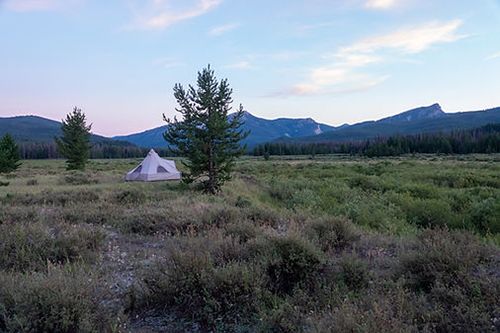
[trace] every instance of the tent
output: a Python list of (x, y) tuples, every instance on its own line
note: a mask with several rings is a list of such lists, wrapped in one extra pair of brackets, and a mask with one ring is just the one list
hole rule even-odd
[(156, 181), (173, 180), (177, 180), (181, 179), (181, 173), (177, 169), (174, 161), (162, 159), (152, 148), (141, 164), (131, 171), (127, 173), (126, 178), (127, 181), (142, 181), (147, 182)]

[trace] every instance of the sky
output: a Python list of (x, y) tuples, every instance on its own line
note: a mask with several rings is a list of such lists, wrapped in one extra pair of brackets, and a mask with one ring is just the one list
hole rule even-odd
[(446, 112), (470, 111), (500, 106), (500, 0), (177, 0), (0, 0), (0, 117), (30, 114), (60, 120), (77, 105), (84, 111), (95, 133), (110, 136), (137, 132), (163, 125), (163, 114), (170, 118), (176, 114), (172, 87), (177, 83), (185, 85), (195, 83), (198, 71), (210, 64), (219, 78), (227, 78), (234, 91), (235, 107), (241, 102), (247, 111), (262, 118), (310, 118), (332, 125), (379, 119), (416, 107), (438, 102)]

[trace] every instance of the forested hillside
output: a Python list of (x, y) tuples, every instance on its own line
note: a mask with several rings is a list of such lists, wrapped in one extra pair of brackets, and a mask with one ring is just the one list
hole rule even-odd
[(399, 135), (352, 142), (327, 142), (313, 143), (301, 142), (295, 143), (283, 142), (267, 143), (256, 147), (253, 152), (255, 156), (270, 155), (301, 155), (332, 154), (336, 153), (361, 155), (370, 156), (393, 156), (405, 154), (422, 153), (460, 154), (479, 153), (496, 153), (500, 152), (500, 123), (487, 125), (473, 130), (459, 130), (448, 133), (434, 133), (403, 136)]

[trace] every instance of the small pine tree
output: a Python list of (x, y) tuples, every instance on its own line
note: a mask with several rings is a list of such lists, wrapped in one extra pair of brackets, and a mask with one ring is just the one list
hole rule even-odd
[(90, 135), (91, 125), (87, 126), (86, 121), (86, 117), (82, 110), (76, 107), (75, 107), (73, 111), (67, 115), (66, 119), (62, 121), (61, 129), (63, 134), (62, 138), (56, 138), (56, 141), (59, 153), (67, 159), (67, 170), (84, 170), (90, 154), (91, 145), (90, 144)]
[(183, 162), (189, 171), (183, 175), (184, 182), (191, 183), (196, 180), (200, 180), (205, 193), (217, 194), (225, 182), (230, 179), (235, 160), (245, 152), (246, 148), (240, 144), (241, 140), (248, 136), (249, 132), (244, 132), (240, 129), (243, 123), (244, 110), (241, 105), (236, 113), (228, 115), (232, 108), (232, 90), (229, 86), (227, 79), (218, 81), (213, 71), (210, 66), (198, 73), (197, 88), (190, 86), (187, 91), (178, 83), (174, 88), (174, 95), (180, 107), (176, 110), (184, 117), (180, 122), (176, 117), (172, 120), (164, 117), (169, 126), (164, 136), (174, 153), (186, 157), (187, 161)]
[(2, 138), (0, 141), (0, 173), (8, 173), (16, 170), (20, 165), (20, 156), (18, 147), (15, 142), (12, 136), (7, 133)]

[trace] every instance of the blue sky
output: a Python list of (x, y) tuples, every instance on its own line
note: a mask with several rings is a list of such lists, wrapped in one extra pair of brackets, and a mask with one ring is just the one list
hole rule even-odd
[(500, 0), (490, 0), (240, 0), (0, 0), (0, 116), (34, 114), (59, 120), (76, 105), (83, 109), (92, 123), (94, 132), (106, 135), (126, 134), (162, 125), (162, 115), (175, 116), (175, 101), (171, 92), (175, 83), (194, 83), (197, 71), (210, 63), (219, 77), (227, 77), (234, 90), (235, 103), (242, 103), (249, 112), (264, 118), (291, 117), (311, 117), (318, 121), (336, 125), (380, 118), (415, 107), (439, 102), (447, 113), (500, 106)]

